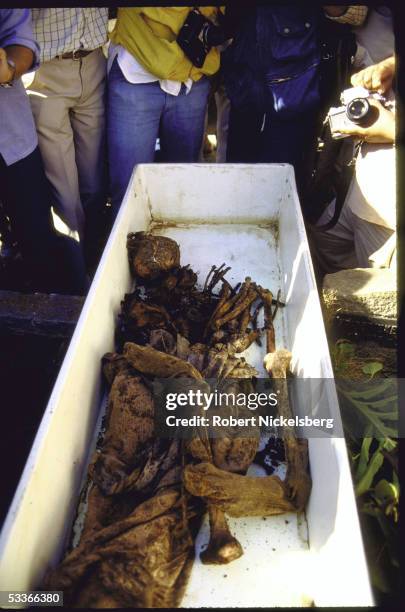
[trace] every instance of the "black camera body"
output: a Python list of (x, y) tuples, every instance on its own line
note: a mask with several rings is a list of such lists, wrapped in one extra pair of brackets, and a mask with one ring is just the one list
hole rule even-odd
[(212, 47), (222, 44), (226, 39), (221, 28), (205, 17), (197, 8), (193, 8), (189, 13), (177, 37), (177, 43), (194, 66), (201, 68), (205, 61), (207, 55)]

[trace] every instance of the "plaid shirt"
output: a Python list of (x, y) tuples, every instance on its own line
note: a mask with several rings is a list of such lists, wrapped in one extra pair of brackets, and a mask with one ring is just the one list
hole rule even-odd
[(367, 16), (368, 10), (368, 6), (364, 5), (347, 5), (345, 12), (341, 16), (335, 17), (331, 17), (330, 15), (326, 14), (327, 17), (332, 20), (341, 23), (348, 24), (354, 26), (361, 26), (364, 22)]
[(31, 9), (32, 15), (34, 34), (41, 49), (41, 62), (49, 61), (59, 55), (81, 49), (86, 50), (93, 50), (103, 45), (107, 40), (108, 8), (37, 8)]

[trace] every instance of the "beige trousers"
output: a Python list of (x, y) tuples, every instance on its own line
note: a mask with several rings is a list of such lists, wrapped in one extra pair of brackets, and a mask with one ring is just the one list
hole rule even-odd
[(105, 103), (106, 61), (101, 48), (83, 58), (76, 60), (56, 58), (41, 65), (34, 75), (33, 81), (26, 84), (35, 121), (46, 174), (51, 184), (54, 198), (53, 204), (56, 211), (71, 231), (77, 231), (81, 239), (84, 235), (85, 215), (94, 218), (94, 210), (101, 205), (104, 196), (105, 172)]
[[(335, 226), (328, 230), (324, 230), (316, 226), (309, 226), (308, 231), (308, 237), (310, 241), (313, 260), (316, 270), (320, 275), (332, 273), (345, 269), (358, 268), (382, 267), (386, 265), (374, 260), (374, 256), (385, 246), (395, 233), (394, 230), (370, 222), (362, 219), (352, 212), (346, 201), (342, 208), (339, 218)], [(332, 219), (334, 211), (334, 201), (326, 209), (318, 222), (318, 226), (325, 224)], [(392, 247), (395, 248), (395, 238)]]

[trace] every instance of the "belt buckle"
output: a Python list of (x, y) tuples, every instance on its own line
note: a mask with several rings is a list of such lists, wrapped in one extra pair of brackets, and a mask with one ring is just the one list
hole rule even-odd
[(82, 58), (81, 57), (80, 55), (76, 56), (77, 55), (75, 54), (80, 52), (80, 48), (79, 50), (74, 50), (72, 53), (72, 57), (73, 61), (78, 61)]

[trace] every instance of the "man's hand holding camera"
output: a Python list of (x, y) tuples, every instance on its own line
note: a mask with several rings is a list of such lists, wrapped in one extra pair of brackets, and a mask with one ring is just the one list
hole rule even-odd
[(392, 56), (376, 64), (368, 67), (351, 76), (351, 82), (353, 86), (360, 86), (372, 91), (376, 91), (381, 94), (385, 94), (391, 87), (393, 82), (395, 71), (395, 57)]
[(381, 62), (358, 72), (352, 76), (351, 81), (353, 88), (344, 91), (340, 97), (345, 106), (337, 108), (331, 108), (329, 112), (329, 121), (331, 132), (334, 138), (355, 137), (371, 143), (393, 143), (395, 139), (395, 113), (388, 109), (389, 105), (382, 95), (391, 89), (395, 72), (395, 58), (392, 56)]
[(381, 104), (378, 100), (370, 99), (369, 103), (372, 114), (369, 119), (374, 119), (369, 126), (365, 127), (354, 123), (349, 127), (339, 128), (340, 133), (348, 136), (357, 137), (365, 141), (372, 143), (392, 143), (395, 139), (395, 118), (394, 113), (389, 110)]

